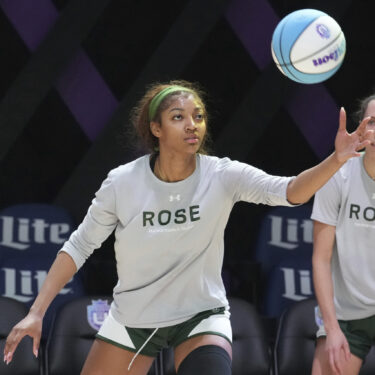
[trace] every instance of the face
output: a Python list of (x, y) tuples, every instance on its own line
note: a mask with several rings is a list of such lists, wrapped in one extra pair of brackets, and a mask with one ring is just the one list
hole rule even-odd
[(170, 106), (161, 113), (161, 123), (155, 122), (151, 122), (150, 126), (152, 132), (159, 140), (159, 146), (160, 152), (169, 152), (194, 154), (198, 151), (206, 133), (206, 126), (204, 109), (199, 101), (192, 95), (186, 96), (179, 96), (172, 102)]
[[(370, 121), (367, 123), (366, 130), (373, 130), (375, 133), (375, 100), (371, 100), (373, 101), (370, 101), (367, 107), (366, 111), (364, 115), (365, 118), (370, 116), (372, 117)], [(373, 139), (370, 145), (366, 147), (367, 152), (368, 151), (373, 150), (370, 152), (375, 152), (375, 139)]]

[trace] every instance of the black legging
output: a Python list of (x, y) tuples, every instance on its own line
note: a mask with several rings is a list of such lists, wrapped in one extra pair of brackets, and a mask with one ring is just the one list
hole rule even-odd
[(231, 375), (231, 360), (229, 355), (225, 349), (215, 345), (206, 345), (197, 348), (187, 355), (187, 356), (182, 362), (176, 375)]

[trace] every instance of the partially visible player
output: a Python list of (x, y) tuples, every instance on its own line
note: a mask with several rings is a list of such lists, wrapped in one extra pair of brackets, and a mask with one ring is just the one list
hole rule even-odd
[(206, 108), (199, 92), (192, 84), (183, 81), (154, 85), (147, 91), (134, 112), (134, 124), (150, 153), (111, 171), (99, 190), (82, 223), (63, 246), (50, 270), (39, 294), (26, 317), (11, 330), (5, 346), (4, 359), (9, 363), (20, 340), (27, 334), (34, 338), (34, 352), (38, 351), (43, 317), (51, 301), (96, 248), (115, 230), (115, 250), (117, 265), (118, 281), (113, 294), (114, 300), (108, 317), (103, 324), (86, 360), (82, 374), (145, 375), (159, 351), (166, 346), (174, 347), (175, 365), (178, 375), (227, 375), (231, 373), (232, 337), (229, 315), (229, 308), (221, 275), (224, 250), (224, 231), (233, 205), (239, 201), (273, 205), (292, 205), (308, 201), (348, 159), (359, 155), (357, 151), (369, 142), (365, 138), (366, 119), (352, 135), (346, 132), (345, 112), (341, 111), (339, 128), (335, 143), (335, 152), (324, 161), (294, 178), (272, 176), (247, 164), (205, 155), (204, 150), (207, 117)]
[[(324, 375), (335, 374), (354, 375), (359, 373), (362, 363), (375, 340), (375, 137), (366, 148), (361, 157), (349, 160), (315, 196), (312, 217), (314, 224), (313, 274), (315, 291), (319, 306), (315, 312), (319, 328), (317, 334), (317, 343), (312, 371), (312, 375)], [(360, 120), (371, 115), (371, 119), (367, 124), (367, 130), (375, 130), (375, 94), (362, 100), (358, 114)]]

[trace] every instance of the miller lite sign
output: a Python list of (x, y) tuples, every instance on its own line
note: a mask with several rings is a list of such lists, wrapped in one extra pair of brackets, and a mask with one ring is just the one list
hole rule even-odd
[[(71, 217), (63, 208), (45, 204), (26, 204), (13, 206), (0, 210), (0, 295), (18, 300), (30, 306), (40, 290), (50, 267), (63, 244), (69, 237), (74, 227)], [(83, 294), (83, 290), (81, 278), (78, 272), (60, 292), (48, 310), (44, 321), (43, 334), (47, 331), (54, 310), (67, 301)]]
[(265, 287), (263, 291), (262, 301), (263, 313), (268, 316), (278, 317), (290, 303), (314, 296), (312, 281), (311, 262), (313, 243), (313, 223), (310, 217), (312, 209), (311, 205), (303, 205), (296, 207), (278, 207), (269, 210), (262, 221), (255, 253), (256, 260), (262, 264), (262, 277)]

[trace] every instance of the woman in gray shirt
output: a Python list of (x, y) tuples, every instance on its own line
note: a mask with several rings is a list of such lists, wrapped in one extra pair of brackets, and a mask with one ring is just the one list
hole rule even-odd
[(365, 140), (366, 119), (352, 135), (346, 132), (345, 111), (340, 111), (340, 123), (335, 143), (335, 152), (316, 166), (301, 173), (294, 178), (272, 176), (247, 164), (205, 155), (207, 113), (199, 90), (186, 81), (174, 81), (166, 84), (156, 84), (148, 90), (133, 113), (133, 121), (139, 136), (152, 153), (111, 171), (96, 195), (82, 223), (63, 246), (51, 268), (43, 286), (28, 315), (14, 327), (8, 337), (4, 352), (4, 360), (9, 363), (20, 340), (26, 335), (33, 337), (35, 356), (38, 351), (43, 316), (51, 301), (92, 252), (115, 230), (115, 249), (119, 281), (114, 289), (114, 298), (109, 315), (100, 330), (85, 363), (82, 374), (123, 374), (126, 369), (132, 374), (146, 374), (158, 352), (166, 345), (175, 348), (175, 366), (179, 375), (200, 373), (222, 375), (231, 374), (231, 331), (229, 319), (229, 308), (221, 276), (224, 230), (232, 207), (237, 200), (272, 205), (292, 205), (307, 202), (349, 158), (359, 155), (357, 151), (369, 142)]

